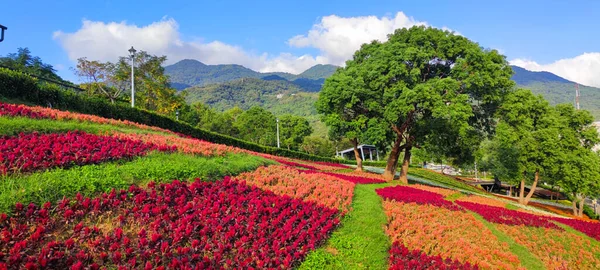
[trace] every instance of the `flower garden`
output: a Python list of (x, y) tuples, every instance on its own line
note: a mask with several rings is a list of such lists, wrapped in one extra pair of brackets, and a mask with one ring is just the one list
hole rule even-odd
[[(29, 193), (29, 197), (0, 196), (1, 203), (15, 206), (0, 215), (0, 269), (308, 269), (312, 268), (427, 269), (600, 269), (600, 223), (521, 209), (507, 209), (508, 202), (484, 194), (466, 195), (459, 190), (420, 185), (400, 186), (393, 182), (385, 182), (379, 174), (352, 171), (352, 167), (336, 163), (313, 162), (258, 153), (187, 137), (170, 131), (131, 122), (37, 107), (0, 103), (0, 118), (17, 123), (10, 128), (20, 128), (19, 123), (42, 126), (48, 123), (66, 123), (76, 128), (66, 131), (49, 128), (31, 132), (13, 132), (0, 137), (0, 181), (7, 183), (0, 187), (0, 192)], [(36, 187), (23, 187), (12, 184), (27, 178), (42, 179), (81, 170), (81, 185), (65, 184), (50, 198), (36, 193)], [(123, 179), (136, 178), (128, 188), (114, 179), (137, 162), (146, 164), (135, 177), (124, 173)], [(207, 174), (214, 177), (197, 178), (193, 164), (219, 164), (224, 170)], [(189, 158), (182, 170), (176, 171), (164, 160)], [(92, 173), (102, 188), (97, 190), (84, 182), (93, 175), (85, 168), (100, 168)], [(250, 157), (261, 160), (258, 164), (235, 163)], [(160, 166), (160, 180), (153, 174)], [(114, 166), (110, 171), (101, 166)]]

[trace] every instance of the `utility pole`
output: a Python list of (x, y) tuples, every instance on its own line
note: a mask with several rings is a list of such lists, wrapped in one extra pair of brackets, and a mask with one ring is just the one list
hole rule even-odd
[(280, 119), (276, 118), (277, 128), (277, 147), (280, 148), (280, 144), (279, 129), (279, 120)]
[(130, 52), (131, 60), (131, 102), (131, 107), (134, 108), (135, 104), (135, 97), (134, 78), (134, 59), (136, 51), (132, 46), (128, 51)]

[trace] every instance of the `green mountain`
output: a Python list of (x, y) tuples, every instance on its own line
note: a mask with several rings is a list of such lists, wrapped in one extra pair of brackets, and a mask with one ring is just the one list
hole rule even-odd
[[(517, 84), (518, 87), (523, 88), (530, 89), (533, 93), (540, 94), (553, 105), (564, 103), (574, 104), (575, 100), (575, 91), (576, 83), (568, 80), (549, 72), (533, 72), (516, 66), (512, 66), (515, 73), (512, 78)], [(591, 112), (595, 119), (600, 120), (600, 88), (579, 85), (580, 93), (580, 108)]]
[(316, 111), (313, 105), (316, 101), (318, 97), (318, 93), (306, 92), (295, 84), (285, 80), (266, 80), (254, 78), (245, 78), (218, 84), (191, 87), (184, 90), (187, 92), (186, 99), (188, 103), (202, 102), (219, 111), (224, 111), (232, 108), (236, 106), (246, 110), (254, 106), (260, 106), (278, 115), (289, 113), (316, 119)]
[(331, 76), (338, 66), (330, 65), (317, 65), (312, 67), (298, 75), (282, 72), (260, 73), (239, 65), (207, 65), (195, 60), (186, 59), (165, 67), (165, 73), (170, 76), (172, 87), (181, 90), (193, 86), (203, 86), (216, 83), (222, 83), (244, 78), (253, 78), (269, 80), (281, 80), (290, 82), (305, 91), (310, 92), (318, 92), (327, 77)]

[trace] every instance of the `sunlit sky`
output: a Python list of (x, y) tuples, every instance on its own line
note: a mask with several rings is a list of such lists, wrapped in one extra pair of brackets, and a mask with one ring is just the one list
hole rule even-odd
[(512, 63), (532, 70), (545, 70), (586, 85), (600, 86), (600, 1), (350, 1), (174, 1), (3, 1), (0, 5), (0, 24), (8, 27), (4, 42), (0, 43), (0, 56), (15, 52), (18, 47), (29, 47), (33, 54), (54, 66), (64, 78), (76, 80), (71, 68), (79, 57), (112, 62), (119, 56), (125, 55), (131, 46), (154, 54), (167, 55), (169, 65), (181, 59), (196, 59), (207, 64), (240, 64), (258, 71), (281, 71), (298, 73), (318, 63), (342, 65), (361, 44), (376, 39), (385, 40), (387, 34), (398, 28), (422, 24), (454, 31), (478, 43), (483, 47), (497, 49)]

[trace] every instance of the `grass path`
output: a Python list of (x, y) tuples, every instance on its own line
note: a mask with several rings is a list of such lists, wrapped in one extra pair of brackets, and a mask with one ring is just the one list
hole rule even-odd
[(299, 269), (388, 269), (388, 251), (391, 244), (389, 238), (384, 231), (384, 227), (387, 223), (387, 219), (382, 207), (381, 199), (374, 190), (395, 184), (386, 183), (384, 184), (356, 185), (353, 199), (352, 210), (342, 219), (341, 226), (334, 232), (325, 245), (309, 254)]

